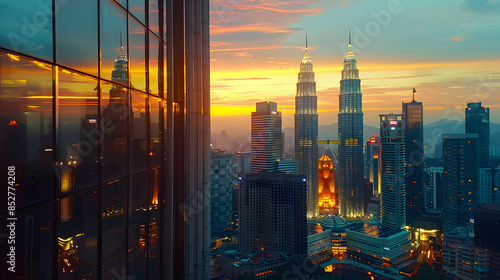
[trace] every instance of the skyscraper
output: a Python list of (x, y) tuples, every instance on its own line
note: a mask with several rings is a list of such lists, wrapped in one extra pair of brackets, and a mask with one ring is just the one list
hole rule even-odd
[(485, 108), (484, 106), (481, 106), (481, 101), (476, 103), (468, 103), (465, 112), (466, 121), (465, 122), (465, 133), (474, 133), (479, 135), (479, 162), (480, 168), (489, 167), (489, 155), (490, 133), (490, 123), (489, 108)]
[(277, 103), (269, 101), (256, 103), (256, 112), (251, 112), (251, 143), (252, 153), (251, 170), (253, 174), (262, 171), (266, 171), (271, 172), (279, 170), (278, 162), (282, 157), (282, 119), (281, 112), (277, 112)]
[(308, 189), (307, 194), (308, 208), (307, 215), (309, 219), (318, 216), (319, 212), (318, 205), (318, 171), (316, 164), (318, 157), (318, 148), (317, 144), (318, 132), (318, 124), (317, 103), (316, 86), (313, 69), (313, 65), (307, 50), (307, 37), (306, 40), (306, 51), (301, 62), (297, 85), (295, 101), (295, 175), (306, 175)]
[[(492, 203), (490, 204), (484, 204), (479, 206), (474, 209), (474, 243), (476, 247), (486, 250), (488, 256), (487, 261), (485, 266), (478, 269), (478, 265), (475, 263), (476, 277), (475, 279), (500, 279), (500, 241), (497, 234), (500, 230), (500, 203)], [(481, 278), (476, 274), (482, 274)]]
[[(0, 134), (0, 168), (7, 171), (7, 166), (15, 166), (16, 190), (16, 272), (6, 276), (6, 253), (0, 256), (1, 279), (131, 279), (208, 279), (210, 275), (209, 253), (210, 245), (209, 135), (210, 130), (209, 1), (133, 1), (98, 1), (77, 1), (58, 5), (55, 10), (51, 1), (42, 3), (36, 8), (43, 19), (33, 32), (39, 34), (18, 42), (9, 41), (7, 32), (0, 32), (0, 130), (4, 132), (8, 124), (12, 135)], [(19, 38), (26, 27), (21, 18), (32, 18), (34, 11), (14, 2), (2, 3), (0, 26), (9, 26), (9, 31)], [(0, 219), (6, 221), (7, 200), (1, 201)], [(6, 252), (6, 242), (1, 241), (0, 251)], [(0, 197), (7, 197), (7, 188), (3, 188)], [(0, 235), (5, 233), (6, 228), (1, 228)], [(12, 154), (19, 147), (20, 154)]]
[(466, 227), (470, 225), (470, 221), (473, 217), (473, 209), (476, 205), (477, 201), (477, 191), (479, 182), (479, 140), (477, 134), (443, 134), (443, 214), (444, 228), (445, 232), (451, 232), (458, 226)]
[(262, 172), (254, 174), (247, 174), (243, 176), (240, 187), (239, 223), (240, 245), (241, 251), (246, 254), (266, 249), (269, 253), (278, 254), (285, 252), (290, 253), (297, 258), (301, 258), (307, 256), (307, 219), (306, 215), (307, 207), (307, 185), (305, 176), (293, 175), (277, 172)]
[(388, 114), (386, 115), (380, 114), (381, 164), (381, 189), (380, 212), (381, 222), (383, 226), (394, 229), (403, 229), (406, 225), (406, 197), (405, 174), (405, 128), (404, 115), (400, 114)]
[(351, 218), (364, 216), (364, 185), (363, 180), (364, 176), (363, 163), (363, 124), (362, 95), (360, 85), (359, 71), (357, 67), (356, 59), (351, 49), (350, 31), (349, 34), (349, 48), (344, 60), (341, 83), (340, 84), (338, 124), (339, 140), (339, 193), (340, 215)]
[(211, 187), (211, 229), (212, 235), (216, 235), (222, 237), (224, 232), (231, 224), (233, 214), (232, 209), (233, 176), (232, 171), (232, 155), (224, 150), (211, 150), (211, 166), (210, 173), (211, 179), (210, 183)]
[(423, 107), (421, 102), (416, 102), (414, 98), (415, 90), (414, 88), (413, 99), (410, 103), (402, 103), (402, 114), (404, 115), (405, 125), (405, 129), (404, 133), (405, 137), (405, 142), (406, 154), (405, 158), (406, 174), (405, 180), (407, 195), (406, 193), (407, 219), (408, 224), (413, 224), (414, 218), (418, 218), (421, 214), (425, 212), (425, 203), (423, 177), (423, 157), (424, 153), (423, 148)]
[(367, 141), (366, 148), (366, 160), (365, 165), (366, 163), (366, 170), (365, 174), (368, 182), (374, 183), (373, 184), (372, 196), (380, 196), (381, 186), (380, 159), (380, 152), (381, 144), (380, 137), (376, 137), (374, 131), (372, 137)]

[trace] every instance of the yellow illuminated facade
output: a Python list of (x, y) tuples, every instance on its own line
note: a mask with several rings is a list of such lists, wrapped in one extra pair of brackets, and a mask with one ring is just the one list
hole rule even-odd
[(333, 159), (325, 153), (318, 161), (318, 188), (319, 202), (320, 214), (334, 213), (337, 209), (335, 188), (334, 165)]

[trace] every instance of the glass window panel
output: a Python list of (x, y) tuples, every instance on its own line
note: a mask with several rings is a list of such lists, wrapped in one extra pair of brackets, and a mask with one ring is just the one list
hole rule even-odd
[[(52, 274), (53, 260), (52, 252), (54, 244), (53, 239), (53, 219), (54, 203), (45, 203), (34, 207), (23, 210), (17, 210), (16, 215), (17, 219), (15, 233), (16, 231), (15, 242), (16, 240), (15, 268), (17, 279), (26, 279), (49, 280), (55, 279)], [(2, 252), (7, 252), (0, 259), (2, 259), (2, 268), (6, 270), (1, 274), (7, 277), (10, 273), (13, 278), (4, 278), (7, 279), (14, 279), (14, 273), (7, 272), (7, 263), (5, 259), (8, 252), (6, 234), (2, 241)], [(9, 216), (0, 216), (1, 221), (6, 221)], [(2, 232), (4, 232), (4, 225), (2, 225)]]
[(98, 218), (99, 195), (96, 189), (72, 195), (59, 199), (58, 248), (58, 273), (59, 279), (97, 279), (97, 236), (99, 217)]
[(148, 216), (148, 172), (144, 171), (130, 177), (129, 210), (129, 214), (128, 259), (128, 275), (134, 276), (136, 280), (146, 279), (147, 260), (146, 257), (147, 250)]
[(148, 150), (147, 135), (148, 121), (146, 108), (147, 100), (147, 95), (136, 91), (131, 91), (131, 104), (130, 129), (130, 172), (133, 173), (146, 169), (148, 166)]
[(160, 38), (165, 41), (167, 41), (165, 34), (167, 33), (167, 5), (166, 1), (164, 1), (162, 7), (163, 5), (163, 18), (162, 22), (163, 26), (163, 33)]
[(160, 112), (162, 100), (159, 98), (154, 97), (150, 97), (150, 154), (149, 152), (150, 165), (155, 166), (160, 164), (160, 158), (161, 148), (160, 146), (161, 136), (160, 129), (161, 131), (160, 122)]
[(159, 200), (159, 195), (158, 197), (160, 182), (159, 166), (155, 168), (150, 169), (149, 194), (149, 236), (148, 259), (148, 275), (149, 279), (159, 279), (160, 267), (160, 256), (159, 229), (161, 225), (160, 223), (159, 208), (158, 204)]
[(167, 98), (167, 85), (168, 81), (167, 76), (167, 45), (165, 44), (162, 45), (164, 46), (163, 53), (163, 74), (162, 76), (164, 80), (163, 89), (164, 87), (163, 96), (165, 98)]
[(97, 79), (61, 68), (58, 73), (59, 78), (58, 85), (58, 107), (59, 121), (57, 137), (57, 158), (56, 169), (59, 181), (59, 190), (61, 194), (69, 193), (75, 190), (81, 190), (98, 184), (98, 176), (99, 166), (98, 161), (99, 149), (98, 149), (102, 136), (99, 128), (98, 115), (98, 84)]
[(126, 9), (127, 7), (127, 0), (111, 0), (116, 2), (118, 3), (123, 7)]
[(128, 1), (129, 7), (129, 12), (133, 15), (140, 21), (145, 25), (146, 25), (145, 16), (145, 0), (130, 0)]
[(70, 1), (64, 1), (64, 4), (58, 4), (58, 11), (56, 14), (56, 60), (58, 64), (64, 65), (83, 72), (97, 76), (98, 72), (98, 38), (97, 1), (81, 0), (72, 0)]
[(128, 40), (127, 31), (127, 12), (112, 0), (101, 0), (100, 27), (101, 25), (101, 77), (123, 85), (128, 85), (128, 73), (127, 44)]
[(154, 32), (157, 36), (160, 36), (159, 31), (159, 9), (158, 0), (149, 0), (149, 29)]
[[(52, 66), (39, 62), (8, 53), (0, 52), (0, 132), (0, 164), (1, 170), (7, 170), (7, 166), (14, 166), (16, 186), (16, 206), (20, 208), (42, 202), (53, 198), (52, 168), (53, 156), (52, 87)], [(2, 199), (0, 203), (0, 212), (6, 211), (7, 200)], [(2, 198), (7, 196), (7, 186), (1, 190)]]
[(101, 189), (101, 206), (102, 228), (102, 279), (114, 279), (116, 275), (128, 275), (123, 273), (126, 268), (127, 240), (127, 213), (126, 209), (127, 205), (128, 180), (123, 179), (104, 185)]
[(128, 117), (129, 113), (128, 98), (128, 93), (126, 88), (121, 86), (101, 81), (102, 88), (101, 97), (101, 111), (103, 138), (101, 161), (102, 171), (102, 179), (104, 183), (127, 175), (128, 169)]
[(12, 50), (47, 60), (52, 61), (53, 57), (53, 47), (52, 12), (52, 1), (26, 0), (24, 1), (2, 1), (1, 5), (0, 28), (0, 46)]
[(146, 30), (139, 22), (132, 17), (129, 16), (129, 42), (130, 48), (129, 52), (130, 56), (130, 72), (131, 86), (137, 89), (144, 91), (146, 90), (146, 85), (145, 81), (146, 77), (145, 50)]
[(149, 91), (151, 94), (158, 95), (159, 93), (158, 89), (159, 75), (158, 67), (159, 65), (160, 52), (159, 43), (159, 39), (150, 32), (149, 57)]

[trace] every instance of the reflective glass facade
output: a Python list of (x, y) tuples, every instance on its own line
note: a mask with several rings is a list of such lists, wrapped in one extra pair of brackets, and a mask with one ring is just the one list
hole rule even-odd
[(407, 222), (410, 226), (415, 224), (415, 220), (419, 218), (425, 211), (424, 183), (423, 182), (424, 172), (423, 167), (424, 161), (423, 138), (423, 109), (422, 102), (417, 102), (414, 100), (411, 102), (402, 104), (402, 112), (405, 118), (405, 141), (406, 153), (405, 158), (406, 172), (405, 181), (407, 193), (406, 197), (407, 215)]
[(282, 142), (282, 113), (277, 111), (277, 103), (269, 101), (256, 103), (256, 112), (251, 112), (251, 147), (252, 151), (251, 170), (252, 173), (256, 173), (262, 171), (266, 171), (270, 172), (279, 171), (279, 161), (282, 157), (283, 153)]
[[(6, 175), (10, 165), (15, 168), (15, 213), (8, 212), (7, 199), (0, 201), (0, 219), (5, 222), (8, 217), (16, 217), (16, 272), (3, 277), (9, 265), (5, 254), (0, 255), (2, 279), (131, 279), (206, 279), (209, 274), (209, 261), (204, 258), (210, 247), (209, 220), (209, 82), (208, 1), (148, 1), (116, 0), (85, 1), (81, 0), (55, 1), (2, 2), (0, 12), (0, 166)], [(7, 242), (0, 242), (1, 252), (7, 252)], [(2, 188), (0, 197), (7, 197), (7, 188)], [(3, 225), (0, 234), (6, 234), (7, 228)]]

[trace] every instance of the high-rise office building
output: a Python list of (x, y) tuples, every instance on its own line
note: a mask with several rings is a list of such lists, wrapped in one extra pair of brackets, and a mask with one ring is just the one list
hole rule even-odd
[[(0, 134), (0, 168), (7, 171), (10, 165), (15, 173), (16, 216), (16, 272), (8, 275), (6, 253), (0, 256), (1, 279), (109, 279), (118, 277), (140, 279), (209, 279), (210, 222), (209, 203), (210, 114), (209, 57), (209, 1), (159, 1), (133, 2), (104, 0), (94, 1), (2, 3), (0, 22), (0, 130), (10, 132)], [(39, 19), (27, 38), (24, 19), (35, 17)], [(0, 219), (6, 221), (7, 199), (1, 201)], [(7, 252), (7, 242), (0, 242), (0, 251)], [(3, 188), (0, 197), (7, 197), (7, 188)], [(6, 227), (1, 227), (0, 234), (6, 234)]]
[(367, 142), (365, 155), (366, 159), (365, 163), (366, 165), (365, 176), (368, 182), (371, 182), (373, 185), (373, 189), (371, 190), (372, 196), (379, 196), (381, 191), (381, 183), (380, 160), (380, 152), (381, 144), (380, 137), (376, 137), (374, 131), (373, 134)]
[(307, 253), (307, 185), (305, 176), (293, 175), (277, 172), (261, 172), (243, 175), (240, 187), (239, 220), (240, 249), (245, 254), (265, 250), (273, 254), (279, 254), (285, 252), (290, 253), (296, 258), (304, 258)]
[[(406, 190), (407, 221), (409, 225), (414, 224), (414, 219), (418, 218), (421, 214), (425, 212), (425, 202), (423, 176), (424, 155), (423, 144), (423, 107), (421, 102), (416, 102), (414, 96), (412, 101), (408, 103), (402, 103), (402, 114), (404, 115), (405, 125), (405, 144), (406, 154), (405, 158), (406, 174), (405, 180)], [(413, 94), (417, 91), (414, 90)]]
[(470, 225), (470, 221), (473, 219), (473, 209), (476, 205), (477, 201), (477, 191), (479, 182), (479, 164), (478, 143), (479, 139), (477, 134), (443, 134), (443, 219), (445, 232), (452, 232), (457, 226), (466, 227)]
[(313, 65), (307, 50), (307, 41), (306, 44), (306, 51), (301, 61), (297, 85), (295, 103), (295, 174), (300, 175), (304, 175), (307, 177), (308, 193), (307, 197), (308, 203), (308, 210), (307, 214), (308, 218), (317, 217), (319, 213), (318, 204), (318, 171), (316, 164), (318, 157), (318, 148), (317, 144), (318, 132), (317, 98), (316, 91), (315, 75), (313, 71)]
[(363, 123), (362, 96), (360, 84), (359, 72), (356, 59), (351, 49), (350, 32), (349, 33), (349, 48), (344, 60), (342, 74), (342, 78), (340, 84), (338, 125), (339, 141), (339, 184), (338, 188), (339, 192), (340, 215), (351, 218), (360, 217), (364, 216), (364, 189), (363, 138)]
[(232, 154), (228, 153), (224, 150), (212, 150), (211, 153), (210, 181), (211, 191), (211, 229), (212, 235), (223, 236), (224, 231), (231, 225), (233, 215), (232, 210), (233, 179), (232, 168)]
[(271, 172), (279, 170), (278, 162), (282, 157), (282, 119), (281, 112), (278, 112), (277, 107), (277, 103), (268, 101), (256, 103), (256, 112), (251, 112), (251, 147), (252, 151), (251, 172), (256, 173), (262, 171), (266, 171)]
[(380, 151), (381, 159), (381, 188), (380, 211), (380, 216), (382, 225), (388, 228), (397, 229), (403, 229), (406, 225), (406, 197), (405, 174), (405, 126), (404, 115), (400, 114), (380, 114), (380, 131), (381, 147)]
[(466, 118), (465, 123), (465, 133), (473, 133), (479, 135), (479, 162), (480, 167), (489, 167), (489, 156), (490, 134), (490, 121), (489, 108), (485, 108), (484, 106), (481, 106), (481, 102), (476, 103), (468, 103), (464, 113)]
[(434, 212), (442, 210), (443, 196), (443, 184), (442, 180), (443, 174), (443, 166), (430, 166), (425, 168), (425, 171), (429, 174), (429, 179), (427, 185), (426, 203), (426, 207), (428, 212)]
[(500, 279), (500, 240), (496, 233), (500, 232), (500, 203), (492, 203), (490, 204), (484, 204), (479, 206), (474, 209), (474, 245), (486, 251), (487, 256), (488, 256), (486, 264), (478, 269), (478, 266), (476, 262), (475, 269), (476, 279)]

